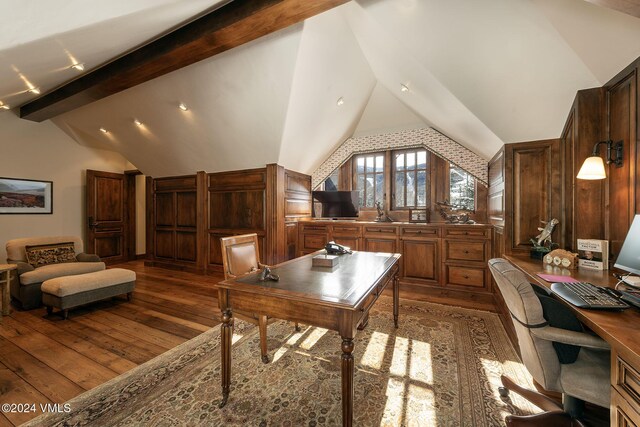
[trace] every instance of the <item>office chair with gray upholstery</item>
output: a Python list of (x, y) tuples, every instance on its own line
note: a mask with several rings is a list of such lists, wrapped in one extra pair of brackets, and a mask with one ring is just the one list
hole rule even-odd
[[(536, 382), (546, 390), (562, 393), (565, 414), (554, 401), (539, 393), (519, 387), (507, 378), (503, 376), (503, 397), (511, 390), (521, 395), (544, 410), (544, 413), (526, 417), (506, 416), (507, 425), (517, 426), (549, 424), (550, 417), (559, 421), (564, 418), (567, 426), (582, 425), (572, 418), (580, 417), (585, 401), (607, 408), (610, 403), (610, 353), (608, 343), (596, 336), (587, 333), (555, 327), (550, 324), (549, 316), (544, 313), (541, 301), (524, 274), (505, 259), (498, 258), (489, 260), (489, 267), (507, 306), (517, 335), (521, 356), (524, 364)], [(568, 357), (558, 347), (558, 343), (568, 344), (569, 350), (573, 347), (576, 351)], [(558, 303), (558, 309), (570, 310)]]

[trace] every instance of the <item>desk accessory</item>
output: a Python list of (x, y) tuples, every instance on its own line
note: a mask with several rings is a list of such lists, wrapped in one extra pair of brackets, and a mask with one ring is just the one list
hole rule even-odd
[(328, 255), (329, 254), (334, 255), (351, 254), (352, 252), (350, 248), (346, 246), (338, 244), (333, 241), (329, 241), (325, 246), (325, 249)]
[(263, 281), (269, 280), (274, 281), (279, 281), (279, 276), (276, 274), (272, 273), (270, 268), (268, 266), (264, 266), (260, 276), (260, 280)]
[(578, 263), (579, 267), (594, 270), (608, 270), (608, 251), (609, 243), (607, 240), (589, 239), (577, 239), (577, 246), (579, 257), (580, 258)]
[(339, 255), (321, 254), (313, 257), (312, 260), (312, 267), (324, 267), (333, 268), (339, 264)]
[(569, 283), (572, 282), (578, 282), (578, 280), (569, 276), (560, 275), (556, 275), (537, 273), (536, 275), (546, 281), (550, 283), (559, 282)]
[(576, 269), (578, 266), (578, 254), (568, 251), (561, 249), (556, 249), (545, 255), (543, 259), (544, 263), (549, 265), (553, 265), (570, 269)]

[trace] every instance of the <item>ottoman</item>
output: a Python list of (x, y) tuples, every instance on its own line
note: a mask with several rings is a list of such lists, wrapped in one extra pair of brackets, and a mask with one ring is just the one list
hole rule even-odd
[(136, 276), (135, 272), (119, 268), (113, 268), (84, 274), (59, 277), (47, 280), (41, 286), (43, 304), (47, 307), (47, 311), (50, 315), (55, 307), (63, 311), (64, 319), (68, 318), (68, 309), (93, 302), (123, 294), (127, 294), (127, 299), (130, 299), (135, 286)]

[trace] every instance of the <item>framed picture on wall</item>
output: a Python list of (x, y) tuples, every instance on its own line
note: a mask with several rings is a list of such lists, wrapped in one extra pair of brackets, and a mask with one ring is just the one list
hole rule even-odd
[(429, 210), (425, 209), (409, 209), (409, 222), (412, 223), (428, 223), (430, 219)]
[(52, 214), (52, 181), (41, 181), (25, 179), (9, 178), (0, 177), (0, 214)]

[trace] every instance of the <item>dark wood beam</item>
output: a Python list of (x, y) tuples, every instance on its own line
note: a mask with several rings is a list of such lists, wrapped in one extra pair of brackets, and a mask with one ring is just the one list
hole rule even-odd
[(40, 122), (80, 107), (233, 48), (302, 21), (308, 18), (345, 3), (350, 0), (235, 0), (201, 17), (182, 27), (40, 97), (20, 107), (20, 117), (28, 120)]
[(626, 14), (640, 18), (640, 1), (636, 0), (585, 0), (591, 3), (604, 7), (613, 9)]

